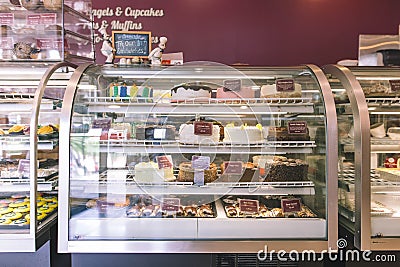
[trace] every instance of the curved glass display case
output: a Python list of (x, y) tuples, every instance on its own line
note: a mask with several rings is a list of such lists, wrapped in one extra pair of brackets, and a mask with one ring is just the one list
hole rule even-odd
[(72, 62), (76, 64), (94, 61), (94, 51), (92, 25), (92, 20), (91, 16), (92, 4), (92, 0), (66, 1), (16, 1), (0, 0), (0, 61), (58, 62), (63, 61)]
[(0, 166), (0, 252), (33, 252), (50, 238), (50, 227), (56, 223), (58, 201), (57, 197), (58, 181), (58, 131), (62, 99), (68, 82), (75, 66), (68, 63), (59, 63), (50, 67), (46, 64), (17, 64), (0, 65), (0, 149), (1, 153)]
[(363, 250), (398, 250), (400, 246), (400, 231), (399, 224), (400, 204), (399, 200), (400, 186), (400, 148), (399, 144), (400, 86), (400, 69), (395, 67), (354, 67), (348, 68), (340, 66), (330, 65), (323, 68), (327, 74), (334, 94), (338, 115), (339, 137), (339, 156), (340, 160), (339, 169), (339, 222), (342, 227), (354, 235), (355, 246)]
[(161, 67), (136, 65), (122, 66), (101, 66), (90, 64), (78, 66), (68, 85), (62, 112), (60, 139), (60, 175), (59, 252), (153, 252), (242, 252), (253, 253), (265, 249), (313, 249), (317, 251), (335, 249), (337, 238), (337, 133), (335, 106), (328, 82), (320, 69), (314, 66), (305, 66), (281, 68), (252, 67), (234, 68), (211, 62), (196, 62), (178, 66)]

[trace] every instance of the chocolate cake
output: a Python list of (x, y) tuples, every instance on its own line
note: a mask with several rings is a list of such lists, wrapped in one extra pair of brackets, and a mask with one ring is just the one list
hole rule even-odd
[(303, 181), (308, 180), (308, 164), (300, 159), (289, 159), (285, 157), (279, 156), (275, 156), (272, 162), (271, 161), (267, 162), (265, 168), (266, 176), (264, 181), (267, 182), (295, 181)]

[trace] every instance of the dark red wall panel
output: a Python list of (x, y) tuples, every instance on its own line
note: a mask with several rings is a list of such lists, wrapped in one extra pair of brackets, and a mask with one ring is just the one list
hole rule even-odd
[[(184, 51), (185, 61), (194, 61), (201, 60), (221, 62), (226, 64), (243, 63), (254, 65), (294, 65), (308, 63), (322, 65), (336, 62), (341, 59), (348, 58), (356, 59), (358, 55), (358, 34), (398, 34), (400, 0), (249, 0), (245, 1), (229, 0), (139, 0), (135, 1), (115, 0), (93, 0), (93, 9), (100, 9), (121, 7), (123, 11), (129, 6), (135, 9), (146, 9), (151, 8), (164, 10), (164, 16), (160, 18), (152, 17), (143, 17), (135, 19), (122, 15), (118, 17), (104, 17), (100, 19), (95, 18), (96, 22), (116, 20), (131, 20), (142, 23), (144, 31), (150, 31), (156, 36), (167, 36), (168, 40), (166, 52)], [(104, 58), (101, 54), (97, 53), (98, 63), (104, 62)], [(98, 51), (101, 44), (97, 44)]]

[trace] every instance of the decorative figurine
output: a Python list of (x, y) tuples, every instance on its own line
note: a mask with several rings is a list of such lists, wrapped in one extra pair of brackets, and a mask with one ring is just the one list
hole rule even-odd
[(111, 36), (108, 35), (106, 30), (108, 26), (107, 22), (106, 24), (105, 22), (100, 28), (98, 31), (102, 34), (103, 42), (101, 49), (101, 52), (106, 58), (105, 64), (113, 64), (114, 59), (114, 55), (115, 49), (112, 47)]
[(158, 45), (158, 47), (154, 48), (150, 53), (148, 57), (151, 62), (152, 65), (161, 65), (161, 60), (163, 52), (166, 46), (167, 38), (165, 37), (160, 37), (160, 41)]

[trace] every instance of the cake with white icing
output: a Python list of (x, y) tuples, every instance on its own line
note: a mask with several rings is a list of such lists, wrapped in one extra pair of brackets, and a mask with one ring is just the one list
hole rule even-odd
[(203, 101), (208, 101), (209, 98), (211, 98), (211, 94), (212, 90), (210, 87), (203, 85), (196, 85), (182, 84), (180, 85), (175, 87), (171, 89), (171, 98), (172, 102), (183, 102), (186, 100), (193, 100), (197, 102), (198, 101), (202, 102)]
[(179, 133), (179, 139), (180, 143), (189, 144), (218, 144), (218, 143), (220, 139), (220, 126), (216, 125), (209, 126), (212, 127), (211, 135), (207, 135), (195, 134), (195, 124), (193, 123), (189, 123), (187, 124), (183, 124), (180, 126)]
[(224, 127), (224, 140), (222, 140), (226, 143), (239, 144), (250, 144), (259, 143), (263, 141), (264, 140), (263, 133), (263, 129), (261, 125), (253, 126), (241, 125), (243, 126), (234, 126), (230, 124), (229, 124)]
[(293, 87), (292, 87), (288, 89), (280, 89), (278, 85), (278, 88), (276, 82), (275, 84), (265, 85), (262, 86), (260, 96), (266, 98), (300, 98), (302, 95), (302, 88), (301, 84), (297, 83), (294, 83)]
[(175, 179), (172, 167), (170, 168), (166, 168), (160, 169), (158, 168), (158, 164), (154, 162), (142, 162), (135, 165), (135, 170), (134, 168), (135, 176), (135, 181), (141, 183), (157, 183), (176, 180)]

